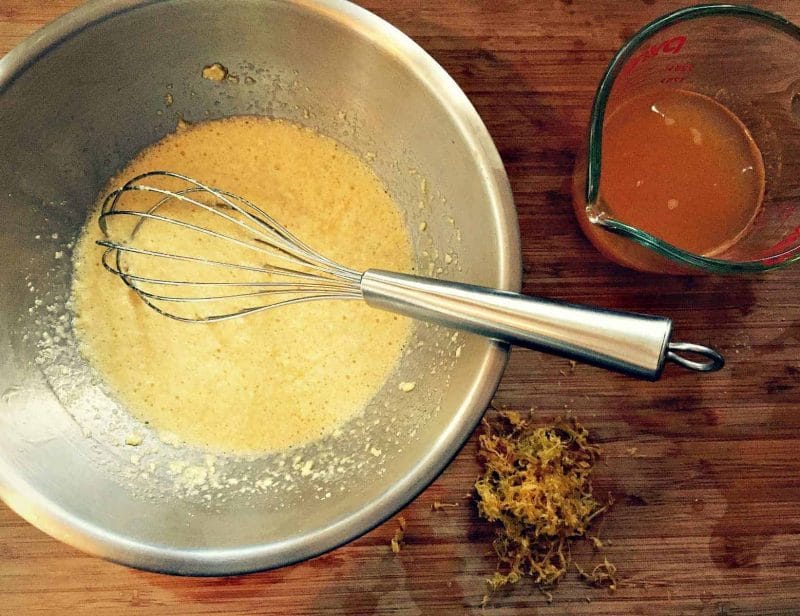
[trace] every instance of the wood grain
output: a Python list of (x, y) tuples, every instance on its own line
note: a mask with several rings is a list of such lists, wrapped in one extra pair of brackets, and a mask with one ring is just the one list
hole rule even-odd
[[(800, 396), (800, 268), (750, 279), (662, 278), (629, 272), (603, 261), (580, 234), (570, 210), (569, 175), (582, 138), (595, 85), (613, 51), (643, 23), (682, 4), (674, 1), (504, 0), (368, 0), (363, 4), (412, 36), (454, 76), (481, 113), (506, 162), (518, 206), (524, 249), (525, 291), (569, 300), (673, 316), (680, 337), (716, 344), (730, 360), (724, 372), (702, 377), (669, 368), (660, 383), (644, 383), (526, 351), (515, 351), (496, 397), (498, 404), (529, 410), (542, 420), (567, 411), (582, 419), (607, 452), (598, 473), (597, 488), (613, 493), (618, 502), (602, 524), (610, 558), (619, 566), (622, 578), (617, 593), (588, 588), (571, 576), (560, 586), (551, 605), (527, 583), (495, 595), (483, 611), (484, 579), (494, 570), (490, 532), (464, 498), (478, 472), (474, 437), (442, 476), (402, 513), (408, 521), (407, 544), (398, 556), (388, 548), (397, 523), (391, 521), (349, 545), (314, 560), (272, 572), (221, 579), (187, 579), (137, 572), (84, 555), (51, 539), (0, 505), (0, 614), (294, 614), (800, 614)], [(0, 53), (4, 53), (37, 28), (78, 4), (78, 0), (0, 0)], [(800, 22), (800, 2), (776, 1), (754, 3)], [(457, 508), (432, 512), (433, 500), (460, 502)], [(592, 559), (589, 549), (579, 548), (577, 557)]]

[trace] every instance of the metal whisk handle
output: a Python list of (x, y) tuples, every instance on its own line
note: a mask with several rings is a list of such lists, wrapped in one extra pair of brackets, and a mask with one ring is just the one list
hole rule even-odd
[[(473, 285), (443, 281), (372, 269), (366, 271), (361, 278), (361, 289), (365, 300), (369, 305), (419, 319), (474, 333), (500, 341), (560, 355), (649, 380), (658, 380), (667, 359), (695, 371), (716, 371), (724, 365), (723, 357), (712, 348), (691, 344), (669, 342), (673, 323), (668, 318), (607, 310), (517, 294)], [(679, 350), (704, 357), (707, 361), (694, 361), (678, 355)]]

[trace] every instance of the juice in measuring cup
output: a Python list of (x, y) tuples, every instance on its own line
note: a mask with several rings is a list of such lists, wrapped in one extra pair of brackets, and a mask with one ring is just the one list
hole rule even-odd
[[(745, 234), (759, 210), (764, 192), (764, 166), (761, 154), (745, 126), (727, 109), (712, 99), (693, 92), (671, 89), (654, 89), (630, 98), (613, 111), (604, 124), (599, 195), (608, 215), (687, 251), (712, 257), (726, 250)], [(588, 221), (581, 192), (583, 186), (576, 186), (574, 204), (583, 230), (596, 247), (609, 258), (629, 267), (648, 270), (657, 269), (657, 256), (634, 242), (615, 235)]]

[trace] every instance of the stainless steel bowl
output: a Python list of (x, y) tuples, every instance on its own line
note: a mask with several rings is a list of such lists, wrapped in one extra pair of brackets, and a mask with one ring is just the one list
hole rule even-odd
[[(276, 567), (320, 554), (365, 533), (411, 500), (442, 471), (476, 426), (499, 381), (508, 351), (495, 343), (420, 324), (409, 354), (369, 408), (340, 435), (298, 451), (249, 458), (217, 457), (160, 443), (118, 407), (77, 353), (68, 304), (72, 246), (92, 204), (108, 178), (140, 149), (173, 130), (179, 115), (189, 121), (238, 114), (263, 114), (311, 125), (365, 156), (404, 209), (422, 268), (452, 279), (517, 291), (520, 283), (520, 253), (515, 212), (505, 171), (486, 129), (462, 91), (435, 61), (403, 34), (371, 13), (342, 1), (197, 0), (149, 1), (114, 0), (87, 4), (34, 35), (0, 61), (0, 211), (0, 253), (5, 254), (0, 283), (0, 496), (18, 513), (49, 534), (83, 550), (133, 567), (181, 574), (220, 575)], [(220, 83), (201, 78), (202, 67), (215, 61), (227, 66), (233, 77)], [(145, 442), (137, 448), (124, 443), (129, 430), (144, 430)], [(416, 381), (414, 392), (398, 391), (399, 381)]]

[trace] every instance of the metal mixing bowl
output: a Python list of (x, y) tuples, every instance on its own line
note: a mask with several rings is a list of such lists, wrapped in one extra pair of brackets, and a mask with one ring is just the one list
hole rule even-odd
[[(116, 0), (85, 5), (34, 35), (0, 61), (0, 208), (2, 212), (0, 295), (0, 495), (11, 508), (47, 533), (83, 550), (134, 567), (181, 574), (231, 574), (279, 566), (320, 554), (366, 532), (409, 502), (442, 471), (476, 426), (499, 381), (508, 350), (496, 343), (430, 326), (418, 325), (408, 354), (362, 417), (325, 441), (287, 453), (249, 457), (217, 456), (162, 443), (120, 409), (77, 352), (68, 304), (72, 247), (90, 208), (109, 177), (138, 151), (173, 130), (179, 115), (189, 121), (240, 114), (259, 114), (290, 119), (332, 136), (365, 157), (404, 210), (421, 268), (443, 277), (517, 291), (520, 283), (520, 254), (515, 212), (505, 170), (484, 125), (458, 86), (427, 54), (398, 30), (366, 11), (342, 1), (195, 0), (149, 1)], [(201, 68), (215, 61), (227, 66), (233, 76), (221, 83), (202, 79)], [(145, 441), (138, 448), (124, 442), (131, 430), (143, 431)], [(399, 391), (400, 381), (415, 381), (414, 392)]]

